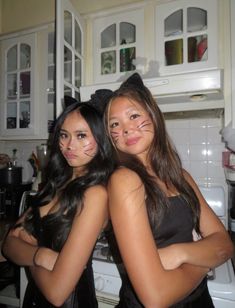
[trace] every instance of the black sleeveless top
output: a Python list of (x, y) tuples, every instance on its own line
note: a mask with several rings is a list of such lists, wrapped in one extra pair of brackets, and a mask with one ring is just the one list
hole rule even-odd
[[(96, 298), (92, 265), (92, 256), (91, 256), (80, 278), (80, 279), (72, 293), (66, 301), (61, 307), (66, 308), (97, 308), (98, 304)], [(33, 210), (31, 219), (26, 224), (26, 229), (31, 231), (32, 234), (37, 238), (39, 246), (43, 246), (48, 248), (52, 248), (55, 250), (59, 251), (62, 249), (55, 249), (53, 243), (57, 235), (49, 230), (56, 230), (56, 228), (53, 229), (53, 224), (50, 219), (50, 215), (47, 215), (41, 218), (39, 212), (39, 208), (34, 208)], [(34, 282), (29, 273), (28, 272), (28, 276), (29, 282), (24, 297), (23, 308), (29, 308), (33, 307), (42, 308), (51, 308), (55, 306), (48, 302)], [(63, 243), (61, 243), (61, 248), (63, 247)]]
[[(192, 211), (186, 200), (179, 195), (177, 196), (169, 197), (169, 205), (163, 218), (160, 225), (157, 227), (151, 225), (154, 238), (158, 248), (163, 248), (173, 243), (192, 242), (193, 238), (192, 232), (193, 230), (193, 218)], [(214, 307), (207, 287), (207, 279), (205, 278), (197, 288), (188, 296), (180, 302), (170, 307), (172, 308), (207, 308)], [(124, 269), (121, 273), (122, 283), (119, 296), (120, 298), (120, 303), (115, 307), (122, 308), (140, 308), (144, 307), (139, 300)]]

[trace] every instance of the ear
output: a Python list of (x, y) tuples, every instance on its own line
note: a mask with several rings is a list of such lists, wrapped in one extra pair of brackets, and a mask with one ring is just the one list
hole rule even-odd
[(126, 81), (125, 80), (121, 86), (121, 88), (124, 87), (135, 87), (142, 88), (144, 87), (144, 83), (143, 83), (142, 79), (138, 73), (136, 73), (132, 74)]

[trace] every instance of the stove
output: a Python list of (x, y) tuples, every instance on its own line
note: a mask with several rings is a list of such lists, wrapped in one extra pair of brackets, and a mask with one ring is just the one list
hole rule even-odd
[[(115, 254), (111, 251), (105, 234), (102, 233), (96, 245), (93, 256), (93, 265), (97, 298), (99, 303), (99, 307), (114, 307), (118, 302), (119, 290), (121, 285), (121, 281), (119, 273), (120, 266), (119, 262), (115, 262), (116, 258)], [(235, 277), (234, 266), (232, 260), (230, 260), (215, 269), (208, 274), (208, 284), (209, 290), (216, 308), (235, 308)], [(199, 187), (205, 199), (223, 223), (226, 229), (228, 229), (228, 205), (224, 188), (221, 186), (216, 186), (207, 187), (201, 186)]]

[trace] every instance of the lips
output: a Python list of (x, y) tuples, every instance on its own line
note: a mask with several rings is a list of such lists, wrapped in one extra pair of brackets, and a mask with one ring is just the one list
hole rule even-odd
[(65, 158), (69, 160), (76, 159), (76, 155), (72, 153), (65, 152), (64, 155)]
[(134, 137), (132, 138), (128, 138), (125, 143), (126, 143), (127, 147), (128, 146), (134, 145), (139, 141), (140, 137)]

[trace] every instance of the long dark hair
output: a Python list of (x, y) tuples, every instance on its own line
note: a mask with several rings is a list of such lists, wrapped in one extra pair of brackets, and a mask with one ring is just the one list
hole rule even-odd
[[(154, 137), (147, 158), (156, 176), (168, 187), (174, 187), (187, 202), (191, 208), (193, 213), (194, 225), (196, 231), (200, 234), (199, 223), (200, 208), (198, 199), (192, 188), (185, 179), (180, 158), (167, 132), (163, 115), (158, 106), (150, 91), (144, 84), (140, 76), (136, 73), (135, 73), (130, 77), (121, 85), (119, 89), (114, 92), (110, 101), (106, 109), (105, 116), (106, 129), (108, 130), (108, 113), (113, 100), (119, 97), (124, 97), (130, 100), (137, 101), (149, 114), (152, 120), (154, 129)], [(146, 191), (146, 201), (149, 218), (154, 226), (159, 225), (163, 216), (168, 203), (168, 198), (157, 184), (154, 178), (149, 174), (141, 161), (131, 155), (124, 153), (118, 152), (118, 155), (120, 163), (137, 172), (142, 180)]]
[[(44, 187), (35, 197), (32, 201), (32, 206), (35, 207), (44, 205), (48, 203), (55, 197), (58, 199), (58, 210), (52, 214), (47, 215), (47, 224), (46, 224), (48, 239), (52, 240), (53, 245), (52, 249), (59, 250), (61, 249), (69, 233), (75, 214), (82, 210), (84, 194), (87, 188), (98, 184), (105, 185), (114, 167), (114, 162), (112, 158), (112, 148), (108, 138), (105, 133), (104, 127), (101, 114), (88, 103), (74, 103), (68, 106), (57, 119), (54, 130), (51, 146), (50, 155), (46, 171), (46, 177), (47, 181)], [(68, 115), (73, 112), (79, 112), (89, 126), (98, 146), (98, 151), (94, 158), (87, 164), (85, 174), (72, 180), (73, 168), (69, 166), (62, 154), (59, 147), (59, 143), (60, 131), (63, 124)], [(45, 246), (45, 240), (43, 238)]]

